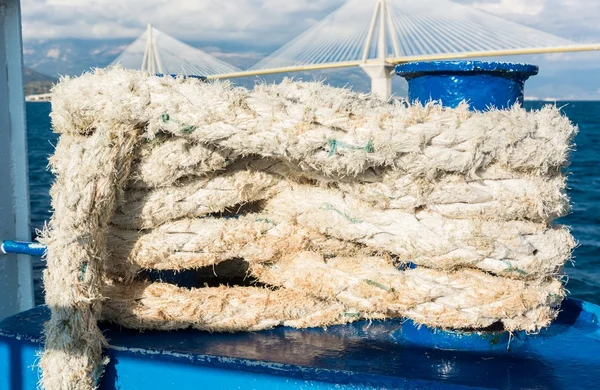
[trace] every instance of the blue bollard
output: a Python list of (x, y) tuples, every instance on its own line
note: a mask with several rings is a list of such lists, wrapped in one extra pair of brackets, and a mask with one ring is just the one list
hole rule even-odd
[[(515, 104), (522, 104), (524, 84), (529, 77), (538, 74), (538, 67), (534, 65), (493, 62), (469, 61), (436, 61), (434, 62), (418, 62), (402, 64), (396, 67), (396, 74), (407, 79), (409, 88), (409, 102), (424, 104), (430, 101), (437, 101), (446, 107), (454, 108), (464, 101), (468, 103), (471, 110), (484, 111), (492, 107), (500, 109), (509, 108)], [(506, 332), (489, 330), (484, 332), (454, 331), (450, 332), (419, 325), (408, 319), (399, 331), (398, 337), (414, 345), (436, 349), (464, 350), (474, 352), (505, 352), (512, 336)], [(517, 332), (516, 338), (510, 347), (517, 349), (522, 347), (523, 341), (527, 339), (525, 332)]]
[(471, 110), (484, 111), (492, 107), (500, 109), (508, 108), (515, 104), (522, 104), (524, 84), (529, 77), (538, 74), (538, 67), (534, 65), (510, 63), (471, 61), (436, 61), (434, 62), (418, 62), (402, 64), (396, 67), (396, 74), (407, 79), (409, 87), (409, 100), (411, 104), (418, 103), (424, 104), (430, 101), (440, 101), (443, 106), (455, 108), (464, 100), (468, 103)]

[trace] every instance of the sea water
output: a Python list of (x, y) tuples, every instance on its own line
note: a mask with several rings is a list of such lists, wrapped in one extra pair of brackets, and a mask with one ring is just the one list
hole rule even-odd
[[(572, 156), (572, 163), (569, 169), (568, 190), (573, 206), (571, 214), (563, 218), (559, 222), (570, 226), (579, 244), (574, 253), (574, 264), (569, 263), (566, 268), (568, 279), (567, 287), (571, 296), (600, 304), (600, 102), (557, 102), (556, 105), (578, 126), (580, 131), (575, 140), (576, 149)], [(49, 117), (50, 103), (27, 103), (28, 147), (31, 211), (32, 238), (34, 238), (36, 229), (41, 229), (50, 216), (51, 207), (49, 193), (49, 189), (54, 176), (47, 170), (48, 156), (52, 154), (58, 137), (52, 132)], [(44, 261), (35, 258), (34, 265), (36, 304), (43, 304), (43, 290), (41, 282), (41, 273), (44, 267)], [(537, 109), (548, 103), (540, 102), (526, 102), (524, 106), (528, 109)]]

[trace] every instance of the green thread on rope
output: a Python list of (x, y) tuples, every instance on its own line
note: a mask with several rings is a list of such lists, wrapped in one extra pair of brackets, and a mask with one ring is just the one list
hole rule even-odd
[(192, 125), (183, 125), (182, 129), (181, 127), (181, 132), (187, 134), (194, 132), (196, 129), (197, 131), (197, 127)]
[(506, 264), (507, 264), (507, 268), (503, 271), (508, 272), (516, 272), (521, 275), (527, 275), (527, 272), (524, 271), (518, 268), (513, 267), (511, 263), (507, 260), (502, 261)]
[(182, 124), (175, 120), (171, 118), (170, 114), (164, 112), (161, 116), (163, 123), (167, 123), (171, 122), (182, 125), (180, 131), (185, 134), (188, 134), (193, 132), (197, 130), (197, 127), (193, 125), (186, 124)]
[(337, 209), (332, 205), (330, 203), (326, 203), (324, 204), (323, 205), (323, 209), (336, 212), (338, 214), (343, 217), (347, 220), (352, 223), (361, 223), (364, 221), (349, 216), (341, 211)]
[(79, 280), (82, 282), (84, 281), (86, 272), (87, 270), (88, 263), (87, 262), (83, 262), (81, 268), (81, 272)]
[(368, 284), (382, 289), (383, 290), (388, 291), (388, 292), (392, 290), (391, 288), (373, 280), (365, 279), (364, 281)]
[(343, 148), (353, 150), (363, 150), (368, 153), (374, 153), (374, 146), (371, 140), (364, 146), (351, 145), (335, 139), (328, 140), (329, 152), (329, 157), (333, 156), (338, 148)]
[(345, 315), (344, 316), (348, 317), (359, 318), (361, 316), (360, 313), (356, 313), (347, 312), (343, 314)]
[(276, 223), (268, 218), (257, 218), (256, 217), (255, 222), (264, 222), (269, 224), (276, 225)]
[(337, 141), (334, 139), (330, 139), (332, 140), (328, 140), (328, 145), (330, 149), (328, 156), (331, 157), (334, 155), (337, 148)]

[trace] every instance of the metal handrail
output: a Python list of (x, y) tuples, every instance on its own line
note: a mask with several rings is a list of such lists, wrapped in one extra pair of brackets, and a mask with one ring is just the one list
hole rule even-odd
[(44, 256), (47, 248), (46, 245), (40, 243), (28, 242), (14, 241), (8, 240), (1, 243), (0, 248), (0, 255), (11, 254), (21, 254), (35, 256), (40, 257)]

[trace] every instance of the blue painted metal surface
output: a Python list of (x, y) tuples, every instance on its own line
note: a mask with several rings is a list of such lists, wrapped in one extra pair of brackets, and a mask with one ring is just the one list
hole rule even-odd
[(42, 244), (38, 243), (29, 242), (11, 241), (4, 241), (0, 246), (0, 254), (14, 253), (15, 254), (22, 254), (40, 257), (44, 255), (46, 250), (46, 246)]
[[(256, 333), (226, 334), (212, 334), (197, 331), (151, 332), (142, 333), (105, 326), (104, 333), (111, 342), (106, 354), (111, 359), (99, 389), (176, 389), (193, 388), (197, 384), (209, 389), (297, 389), (301, 388), (322, 389), (376, 388), (437, 389), (497, 388), (512, 389), (594, 389), (600, 377), (600, 307), (580, 301), (567, 299), (564, 303), (559, 318), (548, 328), (535, 335), (517, 334), (510, 340), (494, 335), (478, 336), (474, 344), (467, 341), (475, 334), (439, 332), (423, 327), (419, 328), (409, 321), (385, 321), (361, 322), (324, 329), (297, 330), (284, 327)], [(34, 389), (39, 373), (34, 369), (41, 343), (42, 324), (49, 318), (48, 310), (42, 306), (0, 322), (0, 385), (0, 389)], [(480, 350), (472, 351), (474, 345)]]
[(436, 62), (420, 62), (403, 64), (396, 66), (396, 73), (407, 79), (409, 86), (409, 99), (411, 103), (419, 102), (423, 104), (432, 101), (441, 101), (444, 106), (455, 107), (463, 101), (467, 101), (471, 109), (482, 111), (492, 107), (501, 109), (510, 107), (516, 103), (522, 104), (524, 83), (529, 77), (538, 74), (538, 67), (533, 65), (509, 63), (470, 61), (438, 61)]

